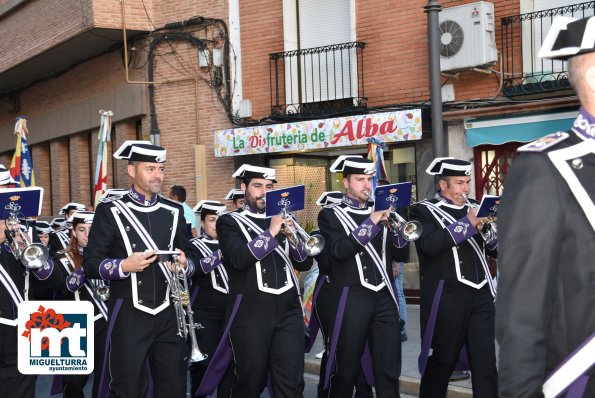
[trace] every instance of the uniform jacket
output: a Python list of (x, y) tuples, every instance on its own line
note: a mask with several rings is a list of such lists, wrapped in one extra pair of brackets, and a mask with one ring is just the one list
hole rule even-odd
[(219, 249), (219, 242), (206, 236), (202, 236), (190, 240), (197, 249), (201, 255), (197, 265), (196, 270), (192, 279), (191, 296), (193, 298), (198, 294), (201, 298), (198, 302), (193, 299), (193, 305), (204, 309), (220, 310), (226, 306), (229, 289), (229, 277), (222, 261), (221, 251)]
[(100, 280), (87, 278), (82, 268), (74, 270), (73, 259), (69, 254), (66, 253), (55, 256), (54, 261), (58, 269), (56, 271), (61, 273), (62, 277), (62, 284), (59, 295), (62, 300), (88, 301), (92, 303), (94, 307), (94, 318), (96, 322), (102, 318), (107, 322), (108, 312), (106, 303), (94, 297), (94, 293), (95, 284)]
[(470, 207), (467, 205), (459, 206), (449, 203), (443, 198), (437, 196), (428, 201), (454, 218), (458, 222), (452, 223), (443, 217), (436, 217), (422, 201), (414, 205), (411, 210), (411, 218), (420, 222), (423, 228), (422, 234), (415, 244), (419, 259), (421, 284), (427, 279), (436, 281), (441, 280), (456, 279), (475, 288), (480, 288), (487, 283), (486, 274), (478, 256), (470, 244), (470, 239), (477, 243), (482, 252), (494, 258), (498, 255), (496, 250), (488, 250), (482, 238), (466, 217)]
[(183, 209), (178, 203), (158, 195), (147, 199), (132, 189), (127, 194), (102, 201), (97, 207), (84, 256), (83, 266), (85, 274), (88, 278), (99, 278), (110, 281), (110, 299), (131, 298), (135, 307), (140, 310), (152, 314), (160, 312), (169, 305), (169, 295), (168, 278), (156, 261), (141, 272), (124, 273), (121, 268), (122, 261), (134, 252), (142, 252), (148, 248), (139, 229), (124, 216), (117, 204), (124, 204), (135, 216), (152, 238), (159, 250), (173, 250), (177, 248), (183, 250), (188, 260), (188, 277), (192, 275), (196, 257), (194, 250), (187, 237)]
[[(583, 203), (593, 215), (595, 193), (595, 139), (587, 140), (571, 131), (565, 140), (540, 151), (540, 145), (547, 146), (545, 139), (526, 146), (539, 151), (522, 153), (515, 160), (506, 180), (506, 185), (498, 213), (498, 223), (500, 236), (499, 289), (496, 311), (497, 338), (500, 344), (500, 386), (502, 395), (509, 397), (538, 397), (546, 377), (595, 330), (595, 232), (573, 192), (586, 192)], [(591, 368), (589, 386), (585, 397), (595, 396), (595, 369)], [(589, 141), (589, 154), (579, 155), (576, 145)], [(570, 178), (575, 180), (571, 189), (558, 167)], [(554, 163), (550, 157), (555, 154), (563, 156)]]
[[(24, 300), (33, 300), (39, 297), (37, 293), (44, 284), (54, 288), (59, 286), (61, 282), (60, 273), (55, 271), (54, 263), (50, 258), (44, 266), (37, 270), (32, 271), (27, 274), (24, 266), (14, 256), (10, 248), (5, 242), (0, 245), (0, 323), (16, 327), (18, 314), (17, 307), (18, 303)], [(25, 289), (27, 279), (28, 281), (28, 290)]]
[[(264, 215), (252, 212), (246, 209), (240, 209), (233, 212), (220, 216), (217, 221), (217, 231), (221, 252), (228, 271), (230, 290), (231, 294), (254, 292), (260, 291), (272, 294), (279, 294), (292, 289), (299, 289), (292, 275), (292, 268), (299, 271), (306, 271), (312, 266), (312, 258), (305, 255), (302, 247), (298, 250), (290, 249), (286, 237), (281, 233), (274, 237), (267, 231), (271, 220)], [(258, 232), (255, 228), (241, 224), (234, 218), (234, 214), (244, 217), (257, 226), (262, 232)], [(280, 255), (276, 248), (286, 253), (285, 257)]]
[[(392, 276), (392, 261), (408, 261), (409, 245), (399, 248), (392, 243), (396, 239), (386, 226), (373, 224), (369, 217), (373, 210), (371, 206), (360, 209), (355, 202), (347, 198), (342, 203), (326, 205), (320, 212), (318, 218), (318, 226), (325, 239), (325, 252), (330, 268), (331, 282), (341, 286), (361, 285), (376, 291), (387, 285), (381, 273), (374, 264), (370, 255), (364, 247), (369, 241), (381, 259), (387, 275)], [(358, 227), (352, 232), (346, 229), (334, 210), (335, 207), (339, 207), (350, 216)], [(398, 245), (402, 247), (406, 242), (400, 241)], [(389, 286), (391, 281), (387, 281)]]

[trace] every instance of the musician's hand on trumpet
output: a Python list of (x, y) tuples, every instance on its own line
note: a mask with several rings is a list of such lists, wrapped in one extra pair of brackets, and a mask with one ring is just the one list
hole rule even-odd
[(370, 214), (370, 218), (374, 224), (378, 225), (377, 224), (382, 221), (386, 222), (388, 220), (389, 210), (382, 210), (378, 211), (375, 211)]
[[(181, 249), (177, 248), (174, 250), (177, 252), (176, 257), (177, 255), (178, 268), (186, 270), (187, 268), (187, 260), (185, 254)], [(174, 272), (176, 268), (174, 264), (170, 261), (167, 262), (169, 270), (173, 272)]]
[(477, 228), (478, 226), (486, 218), (479, 218), (477, 217), (478, 207), (472, 207), (467, 214), (467, 217), (472, 225), (472, 226)]
[(272, 216), (270, 219), (270, 225), (268, 229), (272, 236), (275, 237), (280, 233), (285, 223), (285, 219), (284, 219), (282, 214), (277, 214), (279, 215)]

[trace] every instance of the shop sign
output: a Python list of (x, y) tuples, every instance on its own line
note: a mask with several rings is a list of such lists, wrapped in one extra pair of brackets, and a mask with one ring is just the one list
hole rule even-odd
[(396, 142), (422, 139), (421, 109), (380, 113), (289, 123), (222, 130), (215, 131), (215, 157), (221, 157), (243, 155), (332, 148), (367, 144), (367, 139), (373, 137), (383, 142)]

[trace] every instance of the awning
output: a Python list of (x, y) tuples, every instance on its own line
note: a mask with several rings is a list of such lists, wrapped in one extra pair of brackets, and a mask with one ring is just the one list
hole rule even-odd
[(467, 145), (471, 147), (482, 145), (499, 145), (511, 142), (529, 142), (546, 135), (558, 131), (565, 131), (571, 128), (579, 110), (575, 111), (518, 117), (503, 118), (487, 120), (466, 120), (465, 124), (467, 140)]

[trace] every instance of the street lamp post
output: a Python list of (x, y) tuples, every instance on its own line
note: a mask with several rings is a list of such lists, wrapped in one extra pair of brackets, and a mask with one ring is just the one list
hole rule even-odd
[(428, 0), (427, 4), (424, 8), (424, 12), (427, 13), (429, 50), (429, 66), (431, 110), (431, 123), (432, 131), (433, 153), (434, 157), (441, 157), (445, 156), (444, 136), (443, 129), (441, 88), (440, 65), (440, 48), (439, 19), (438, 13), (442, 11), (442, 7), (436, 0)]

